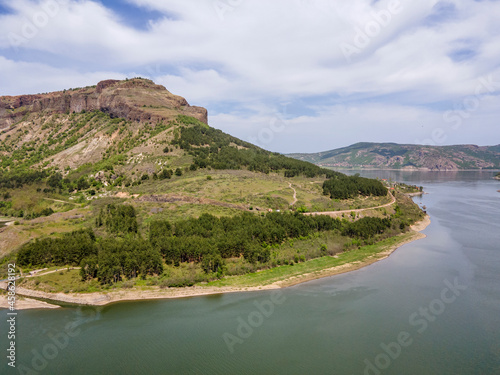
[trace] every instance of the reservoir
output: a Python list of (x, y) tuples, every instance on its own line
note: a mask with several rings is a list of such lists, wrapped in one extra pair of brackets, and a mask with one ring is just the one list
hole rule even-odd
[(180, 299), (120, 303), (99, 308), (69, 306), (55, 310), (19, 311), (16, 320), (16, 370), (7, 366), (5, 353), (8, 348), (6, 310), (0, 311), (1, 374), (145, 374), (193, 374), (235, 375), (258, 374), (328, 374), (481, 375), (500, 374), (500, 192), (500, 182), (493, 179), (494, 172), (428, 172), (364, 171), (363, 176), (384, 178), (423, 186), (426, 194), (413, 199), (421, 206), (425, 205), (432, 222), (424, 232), (428, 237), (401, 247), (388, 258), (358, 271), (317, 280), (281, 290), (230, 294)]

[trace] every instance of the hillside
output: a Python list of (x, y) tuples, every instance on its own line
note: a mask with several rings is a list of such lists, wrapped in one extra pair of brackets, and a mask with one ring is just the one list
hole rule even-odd
[(297, 153), (287, 155), (296, 159), (310, 162), (323, 167), (382, 169), (416, 169), (442, 171), (449, 170), (478, 169), (500, 169), (500, 145), (494, 146), (458, 145), (446, 146), (407, 145), (391, 143), (358, 143), (350, 146), (323, 152), (304, 154)]
[[(95, 86), (52, 93), (0, 98), (0, 221), (18, 220), (21, 225), (4, 228), (0, 242), (2, 252), (8, 252), (31, 238), (73, 230), (87, 225), (98, 207), (115, 202), (133, 204), (140, 219), (146, 223), (153, 218), (182, 219), (208, 213), (220, 216), (229, 216), (245, 211), (285, 210), (294, 203), (296, 207), (304, 206), (308, 209), (332, 209), (332, 201), (321, 193), (324, 179), (341, 174), (264, 150), (208, 126), (206, 109), (189, 105), (186, 99), (175, 95), (149, 80), (138, 78), (124, 81), (102, 81)], [(367, 206), (375, 201), (362, 201)]]
[(157, 135), (168, 128), (179, 115), (191, 116), (202, 122), (207, 123), (207, 111), (203, 108), (190, 106), (184, 98), (171, 94), (163, 86), (155, 85), (152, 81), (140, 79), (123, 81), (108, 80), (100, 82), (97, 86), (38, 95), (25, 95), (14, 97), (0, 97), (0, 154), (2, 167), (14, 168), (18, 166), (32, 166), (55, 167), (60, 169), (78, 167), (86, 163), (99, 161), (115, 154), (127, 154), (131, 156), (143, 153), (161, 155), (161, 150), (154, 149), (168, 138), (168, 134)]
[[(376, 243), (409, 231), (410, 225), (422, 218), (424, 213), (404, 194), (422, 190), (415, 186), (390, 185), (377, 180), (345, 175), (310, 163), (267, 151), (209, 126), (205, 109), (188, 105), (187, 101), (148, 80), (138, 78), (124, 81), (104, 81), (93, 87), (29, 96), (1, 97), (0, 174), (0, 277), (5, 274), (8, 262), (15, 262), (26, 272), (48, 269), (47, 276), (26, 280), (27, 287), (44, 291), (100, 291), (116, 284), (128, 288), (160, 285), (164, 287), (186, 286), (278, 267), (296, 264)], [(65, 266), (75, 268), (66, 272), (53, 273)], [(308, 211), (319, 215), (301, 215)]]

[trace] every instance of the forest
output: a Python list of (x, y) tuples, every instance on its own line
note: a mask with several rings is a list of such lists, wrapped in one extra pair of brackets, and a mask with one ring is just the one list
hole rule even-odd
[(27, 184), (32, 184), (41, 181), (45, 179), (49, 176), (48, 172), (44, 170), (40, 171), (33, 170), (21, 171), (4, 171), (0, 170), (0, 188), (11, 189), (20, 188)]
[(101, 209), (95, 220), (95, 230), (102, 234), (99, 238), (92, 229), (81, 230), (62, 235), (60, 238), (45, 238), (28, 243), (21, 248), (17, 256), (17, 263), (23, 267), (80, 266), (82, 280), (98, 279), (101, 284), (112, 284), (124, 279), (162, 274), (165, 263), (177, 266), (184, 262), (199, 263), (207, 274), (220, 279), (224, 274), (225, 259), (242, 257), (250, 264), (264, 264), (270, 260), (271, 249), (288, 239), (303, 238), (325, 231), (336, 231), (345, 236), (362, 240), (367, 240), (383, 233), (393, 224), (390, 218), (362, 218), (354, 222), (336, 219), (326, 216), (307, 216), (296, 213), (269, 213), (263, 217), (247, 212), (231, 217), (218, 217), (208, 214), (172, 223), (166, 220), (157, 220), (150, 223), (148, 236), (144, 239), (138, 231), (135, 209), (129, 205), (115, 205), (111, 204)]
[(341, 173), (322, 168), (310, 163), (290, 158), (280, 154), (267, 151), (231, 136), (217, 129), (211, 128), (185, 116), (179, 116), (178, 121), (182, 124), (190, 126), (181, 126), (174, 136), (173, 145), (177, 145), (194, 157), (191, 170), (210, 167), (216, 169), (240, 169), (245, 167), (252, 171), (266, 173), (284, 171), (285, 177), (291, 177), (302, 175), (309, 177), (325, 176), (328, 178), (345, 176)]
[(330, 196), (333, 199), (348, 199), (353, 198), (359, 195), (368, 196), (387, 196), (388, 191), (379, 180), (365, 178), (357, 176), (348, 176), (342, 175), (340, 176), (336, 176), (327, 180), (323, 184), (323, 193)]

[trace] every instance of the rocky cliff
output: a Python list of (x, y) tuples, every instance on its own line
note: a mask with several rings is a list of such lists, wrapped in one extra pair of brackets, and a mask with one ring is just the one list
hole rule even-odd
[(0, 129), (8, 127), (22, 120), (27, 114), (40, 113), (78, 113), (98, 110), (106, 113), (115, 118), (121, 118), (140, 123), (148, 122), (153, 124), (170, 120), (179, 114), (184, 114), (195, 118), (207, 124), (207, 110), (203, 108), (189, 105), (186, 99), (171, 93), (164, 87), (145, 79), (133, 79), (124, 81), (111, 80), (101, 81), (95, 86), (37, 95), (5, 96), (0, 97)]

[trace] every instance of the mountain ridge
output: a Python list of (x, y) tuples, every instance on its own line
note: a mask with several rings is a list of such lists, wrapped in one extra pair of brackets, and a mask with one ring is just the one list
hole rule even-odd
[(322, 167), (376, 169), (410, 169), (443, 171), (450, 170), (479, 169), (500, 169), (500, 145), (490, 146), (480, 146), (469, 144), (462, 145), (436, 146), (408, 144), (360, 142), (349, 146), (316, 153), (294, 153), (286, 155), (296, 159), (311, 162)]
[[(207, 124), (207, 109), (200, 107), (192, 106), (182, 97), (172, 94), (164, 87), (146, 79), (132, 79), (123, 81), (115, 80), (108, 80), (100, 81), (97, 85), (42, 94), (11, 96), (0, 96), (0, 130), (8, 127), (19, 121), (27, 114), (49, 112), (62, 114), (87, 112), (98, 110), (108, 114), (113, 118), (123, 118), (131, 121), (156, 123), (173, 118), (171, 111), (176, 110), (201, 121)], [(134, 90), (134, 96), (121, 95), (124, 91)]]

